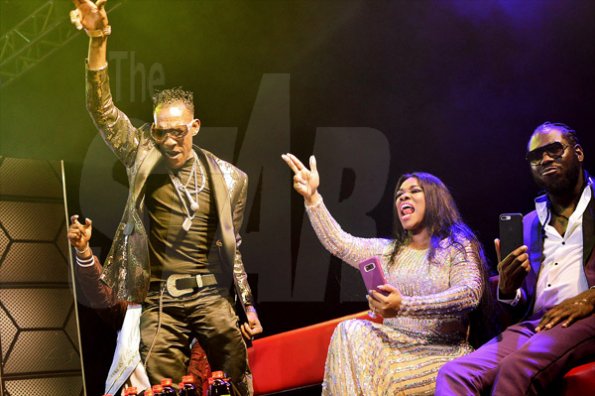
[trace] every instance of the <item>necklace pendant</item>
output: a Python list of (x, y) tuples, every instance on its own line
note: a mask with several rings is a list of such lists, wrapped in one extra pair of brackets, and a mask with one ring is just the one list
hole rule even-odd
[(190, 229), (192, 224), (192, 219), (190, 217), (186, 217), (182, 225), (182, 227), (187, 233)]

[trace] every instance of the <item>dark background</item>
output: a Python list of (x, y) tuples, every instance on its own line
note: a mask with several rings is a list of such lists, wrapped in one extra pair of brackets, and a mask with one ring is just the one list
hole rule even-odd
[[(112, 89), (119, 84), (118, 106), (137, 122), (151, 119), (150, 102), (142, 73), (131, 73), (128, 68), (142, 65), (147, 76), (153, 64), (164, 72), (164, 82), (156, 88), (180, 85), (197, 93), (198, 115), (206, 127), (237, 127), (237, 139), (228, 157), (219, 153), (213, 139), (196, 143), (235, 163), (241, 155), (258, 160), (259, 150), (247, 151), (244, 141), (263, 76), (274, 72), (290, 76), (289, 149), (303, 159), (313, 152), (317, 127), (372, 127), (385, 135), (389, 152), (388, 177), (378, 177), (385, 194), (369, 214), (374, 221), (377, 235), (389, 237), (392, 223), (392, 190), (400, 173), (418, 169), (436, 174), (449, 186), (467, 223), (477, 232), (493, 264), (492, 239), (497, 236), (497, 215), (502, 212), (528, 212), (536, 192), (524, 157), (527, 140), (533, 129), (544, 121), (564, 122), (576, 129), (586, 153), (586, 167), (593, 170), (595, 70), (595, 2), (586, 0), (548, 1), (338, 1), (272, 0), (268, 1), (110, 0), (111, 5), (123, 3), (108, 15), (113, 29), (108, 48), (127, 57), (118, 73), (111, 62)], [(82, 33), (0, 90), (0, 156), (66, 160), (69, 212), (113, 219), (95, 232), (93, 246), (104, 257), (111, 239), (110, 225), (121, 215), (122, 195), (89, 204), (87, 186), (102, 183), (89, 178), (84, 167), (93, 166), (96, 131), (84, 107), (84, 60), (88, 39)], [(319, 301), (262, 301), (257, 305), (267, 335), (366, 309), (365, 302), (346, 302), (340, 296), (341, 262), (331, 260), (324, 298)], [(100, 388), (112, 353), (113, 333), (86, 307), (81, 307), (81, 327), (89, 392)], [(38, 0), (1, 0), (0, 34), (4, 35), (47, 1)], [(303, 208), (300, 198), (291, 193), (291, 209), (282, 220), (290, 224), (291, 250), (295, 254), (300, 248)], [(257, 295), (263, 271), (247, 260), (245, 264)], [(71, 1), (55, 1), (55, 21), (66, 20)], [(264, 250), (253, 251), (248, 240), (242, 248), (245, 255), (275, 262)], [(340, 187), (348, 192), (358, 180), (346, 168)], [(121, 167), (114, 166), (109, 177), (122, 188), (126, 181)], [(284, 163), (267, 161), (261, 172), (276, 172)], [(259, 194), (259, 174), (249, 174), (255, 196)], [(362, 159), (376, 155), (364, 144), (359, 144)], [(260, 130), (260, 134), (275, 136), (276, 130)], [(324, 162), (320, 166), (324, 194)], [(295, 271), (295, 256), (287, 265)], [(292, 188), (289, 171), (285, 188)], [(343, 217), (338, 219), (344, 226), (350, 219)]]

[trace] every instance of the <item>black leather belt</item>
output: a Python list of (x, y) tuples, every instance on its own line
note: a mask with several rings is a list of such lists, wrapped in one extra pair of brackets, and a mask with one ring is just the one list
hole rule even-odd
[[(195, 289), (215, 285), (217, 284), (217, 280), (214, 274), (198, 275), (194, 275), (172, 274), (165, 281), (165, 287), (167, 291), (172, 297), (176, 297), (193, 292)], [(156, 287), (160, 288), (163, 282), (155, 282), (151, 284), (151, 290), (155, 290)]]

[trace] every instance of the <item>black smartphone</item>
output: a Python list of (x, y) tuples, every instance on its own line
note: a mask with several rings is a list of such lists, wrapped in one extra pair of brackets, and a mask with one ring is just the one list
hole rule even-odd
[(503, 259), (507, 256), (514, 250), (523, 245), (523, 215), (520, 213), (504, 213), (499, 215), (499, 231), (500, 245), (501, 259)]

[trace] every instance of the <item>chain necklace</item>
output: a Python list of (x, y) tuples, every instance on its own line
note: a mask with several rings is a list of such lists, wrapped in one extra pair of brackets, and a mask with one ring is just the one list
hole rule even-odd
[[(193, 150), (194, 161), (192, 165), (192, 169), (185, 184), (170, 170), (167, 171), (180, 201), (182, 207), (186, 214), (182, 227), (187, 232), (190, 230), (193, 220), (199, 208), (198, 196), (204, 189), (206, 182), (206, 172), (194, 151)], [(198, 188), (197, 166), (198, 167), (201, 175), (201, 184)], [(188, 186), (191, 180), (194, 180), (193, 188), (189, 190)], [(191, 194), (191, 190), (194, 194), (194, 199)]]

